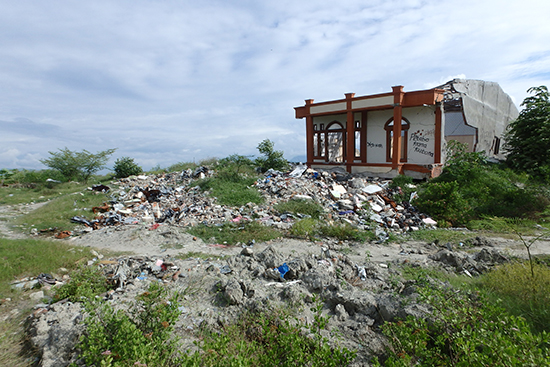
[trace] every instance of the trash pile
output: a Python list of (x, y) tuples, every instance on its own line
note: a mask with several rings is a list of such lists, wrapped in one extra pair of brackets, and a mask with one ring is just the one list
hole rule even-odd
[(257, 180), (254, 185), (266, 199), (265, 204), (257, 205), (252, 203), (239, 207), (232, 207), (221, 205), (198, 186), (192, 184), (194, 180), (214, 176), (214, 172), (205, 167), (179, 172), (148, 176), (143, 175), (122, 179), (113, 183), (111, 187), (100, 185), (92, 186), (92, 190), (106, 192), (110, 195), (111, 202), (92, 208), (97, 217), (91, 221), (81, 217), (73, 217), (71, 221), (84, 224), (91, 230), (107, 226), (144, 223), (154, 225), (162, 223), (185, 227), (201, 224), (210, 225), (219, 225), (223, 223), (243, 219), (260, 221), (262, 224), (288, 230), (297, 220), (305, 216), (288, 213), (280, 213), (275, 208), (275, 204), (291, 200), (313, 200), (322, 206), (330, 222), (347, 223), (359, 229), (376, 229), (380, 238), (387, 237), (386, 231), (403, 232), (417, 230), (423, 227), (435, 227), (437, 223), (408, 204), (398, 205), (392, 198), (395, 191), (389, 188), (390, 181), (372, 180), (353, 176), (344, 172), (318, 172), (300, 164), (290, 174), (269, 170), (263, 178)]

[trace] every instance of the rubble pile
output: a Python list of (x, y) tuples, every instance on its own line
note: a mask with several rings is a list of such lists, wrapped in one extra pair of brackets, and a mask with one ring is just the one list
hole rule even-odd
[(197, 179), (209, 177), (216, 174), (203, 166), (194, 171), (190, 170), (153, 176), (140, 176), (122, 179), (112, 184), (117, 188), (110, 188), (103, 185), (91, 189), (99, 191), (108, 191), (111, 198), (110, 204), (92, 208), (98, 217), (91, 221), (81, 217), (72, 217), (73, 222), (85, 224), (91, 230), (106, 226), (143, 223), (152, 225), (162, 223), (185, 227), (201, 224), (214, 225), (242, 219), (256, 220), (266, 225), (284, 229), (290, 228), (294, 222), (305, 215), (277, 212), (276, 203), (292, 200), (312, 200), (321, 205), (330, 221), (334, 222), (347, 223), (359, 229), (368, 229), (391, 230), (397, 232), (405, 232), (425, 227), (434, 227), (436, 222), (419, 212), (411, 204), (398, 205), (392, 198), (394, 191), (389, 188), (390, 181), (370, 180), (360, 177), (354, 177), (344, 172), (318, 172), (303, 166), (297, 166), (290, 174), (269, 170), (263, 178), (257, 180), (254, 185), (265, 197), (265, 204), (259, 205), (250, 203), (241, 207), (230, 207), (218, 204), (215, 199), (192, 183)]
[[(383, 355), (385, 339), (377, 327), (384, 322), (408, 317), (430, 317), (429, 309), (418, 301), (415, 282), (400, 279), (397, 265), (409, 262), (404, 253), (386, 263), (376, 262), (361, 257), (344, 255), (338, 245), (321, 244), (301, 253), (290, 252), (283, 242), (274, 241), (267, 244), (258, 244), (242, 248), (239, 254), (222, 259), (215, 257), (191, 257), (183, 259), (165, 256), (120, 256), (106, 259), (100, 254), (87, 265), (98, 267), (115, 288), (101, 296), (102, 302), (109, 302), (115, 310), (129, 310), (136, 297), (146, 291), (152, 282), (160, 282), (181, 295), (178, 308), (181, 313), (174, 332), (181, 338), (183, 350), (194, 350), (197, 339), (196, 331), (201, 327), (223, 328), (248, 310), (269, 312), (274, 307), (292, 307), (295, 317), (310, 323), (315, 319), (316, 302), (322, 302), (322, 315), (330, 318), (325, 337), (331, 342), (358, 352), (352, 366), (368, 366), (371, 357)], [(64, 300), (53, 304), (37, 304), (29, 319), (27, 332), (33, 345), (41, 354), (41, 366), (64, 366), (77, 361), (75, 344), (84, 331), (81, 321), (87, 317), (81, 305)], [(458, 272), (480, 270), (507, 260), (497, 250), (484, 248), (479, 251), (465, 253), (433, 244), (425, 244), (422, 251), (432, 254), (417, 266), (430, 266), (439, 265)], [(44, 283), (51, 284), (57, 280), (42, 275)], [(71, 281), (66, 275), (59, 283)]]

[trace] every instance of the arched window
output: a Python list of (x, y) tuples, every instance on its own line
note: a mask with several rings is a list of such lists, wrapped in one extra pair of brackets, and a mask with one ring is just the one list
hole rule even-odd
[(325, 126), (323, 123), (318, 124), (314, 124), (314, 137), (313, 152), (314, 158), (324, 158), (326, 162), (342, 163), (344, 161), (346, 146), (346, 132), (341, 122), (334, 121)]
[[(393, 117), (386, 122), (384, 128), (386, 131), (386, 139), (387, 159), (388, 163), (392, 161), (393, 149), (394, 139), (393, 132), (394, 122)], [(406, 118), (402, 118), (401, 125), (401, 153), (400, 162), (407, 162), (407, 148), (408, 132), (410, 125), (409, 121)]]

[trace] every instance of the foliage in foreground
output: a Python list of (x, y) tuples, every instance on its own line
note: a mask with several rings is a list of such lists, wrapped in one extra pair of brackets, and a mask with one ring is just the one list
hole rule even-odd
[(107, 282), (106, 278), (97, 267), (80, 265), (75, 271), (71, 273), (71, 277), (69, 281), (57, 289), (53, 297), (55, 301), (58, 301), (67, 298), (71, 301), (74, 302), (90, 299), (112, 288)]
[[(311, 309), (317, 311), (314, 323), (306, 324), (298, 321), (292, 322), (289, 314), (279, 310), (261, 313), (247, 313), (235, 322), (225, 325), (219, 330), (203, 328), (200, 332), (201, 342), (196, 343), (200, 350), (193, 353), (183, 353), (179, 351), (179, 339), (173, 335), (174, 325), (179, 315), (177, 294), (170, 296), (165, 287), (158, 283), (152, 283), (147, 291), (139, 296), (135, 305), (127, 313), (121, 310), (116, 311), (108, 304), (95, 301), (86, 303), (86, 310), (90, 316), (84, 321), (88, 327), (80, 342), (80, 357), (87, 365), (106, 366), (270, 366), (275, 361), (282, 366), (345, 366), (355, 358), (355, 353), (343, 348), (331, 347), (326, 339), (320, 336), (320, 331), (326, 328), (327, 319), (320, 314), (321, 307)], [(306, 332), (315, 335), (307, 337)]]
[(95, 153), (95, 154), (85, 150), (80, 152), (72, 151), (66, 147), (56, 152), (48, 152), (51, 157), (39, 160), (41, 163), (50, 168), (58, 171), (68, 180), (81, 180), (86, 181), (95, 173), (102, 169), (106, 168), (106, 164), (109, 158), (117, 149), (109, 149)]
[(136, 303), (129, 314), (121, 310), (115, 311), (109, 304), (96, 301), (87, 303), (85, 307), (89, 315), (84, 321), (87, 327), (85, 333), (80, 340), (81, 359), (90, 366), (180, 366), (183, 361), (177, 350), (177, 338), (172, 336), (173, 327), (179, 315), (177, 294), (169, 297), (166, 289), (158, 283), (152, 283), (147, 291), (137, 297)]
[(546, 366), (549, 358), (550, 337), (548, 333), (533, 334), (523, 318), (509, 315), (504, 309), (487, 301), (484, 297), (478, 294), (470, 294), (447, 287), (435, 286), (431, 284), (425, 284), (418, 289), (422, 300), (431, 306), (432, 314), (426, 318), (410, 317), (402, 321), (384, 324), (381, 328), (391, 343), (388, 358), (385, 362), (384, 366)]
[(500, 266), (493, 271), (479, 278), (479, 285), (484, 291), (488, 292), (492, 299), (498, 299), (502, 300), (502, 305), (508, 311), (513, 314), (525, 318), (533, 330), (539, 332), (550, 332), (550, 269), (547, 265), (537, 264), (533, 264), (533, 273), (531, 273), (531, 268), (529, 262), (522, 262), (518, 263), (509, 263)]
[[(278, 366), (347, 366), (355, 357), (355, 353), (344, 348), (331, 347), (325, 338), (320, 336), (320, 331), (325, 329), (327, 320), (317, 312), (313, 324), (305, 324), (299, 321), (293, 322), (291, 316), (280, 310), (272, 310), (271, 312), (246, 314), (234, 324), (225, 325), (221, 331), (207, 330), (203, 332), (203, 341), (201, 347), (205, 352), (201, 355), (203, 366), (272, 366), (276, 360)], [(306, 336), (304, 332), (313, 333), (313, 337)], [(312, 311), (321, 310), (312, 307)]]

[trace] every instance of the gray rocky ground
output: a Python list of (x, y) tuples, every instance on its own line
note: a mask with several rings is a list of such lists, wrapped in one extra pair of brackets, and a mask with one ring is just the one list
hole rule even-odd
[[(372, 356), (383, 353), (385, 340), (377, 328), (381, 323), (410, 315), (426, 317), (427, 309), (417, 301), (414, 284), (399, 277), (399, 267), (404, 264), (423, 267), (436, 266), (457, 273), (476, 275), (514, 256), (525, 256), (525, 250), (519, 240), (477, 237), (472, 233), (472, 240), (462, 245), (439, 244), (410, 241), (399, 243), (354, 243), (325, 239), (316, 242), (284, 238), (262, 243), (232, 247), (206, 243), (186, 233), (183, 227), (170, 223), (160, 223), (153, 231), (149, 222), (114, 226), (106, 226), (80, 236), (62, 240), (73, 246), (92, 247), (97, 253), (97, 261), (93, 266), (99, 266), (117, 285), (117, 289), (104, 296), (104, 300), (119, 308), (128, 308), (137, 295), (143, 293), (151, 282), (163, 282), (167, 287), (184, 295), (180, 307), (181, 313), (175, 331), (182, 338), (182, 349), (193, 350), (199, 326), (219, 327), (234, 320), (245, 310), (260, 311), (279, 306), (292, 308), (297, 318), (309, 323), (313, 321), (314, 298), (323, 299), (322, 313), (331, 317), (325, 335), (333, 345), (343, 346), (358, 352), (354, 366), (367, 366)], [(37, 303), (29, 317), (27, 331), (31, 342), (37, 352), (40, 366), (64, 366), (78, 358), (75, 345), (83, 330), (81, 322), (86, 316), (79, 303), (60, 302), (52, 304)], [(0, 216), (12, 217), (34, 208), (29, 206), (2, 206)], [(539, 241), (532, 248), (533, 254), (550, 254), (550, 242)], [(21, 237), (0, 219), (0, 229), (5, 237)], [(289, 270), (283, 280), (275, 268), (287, 263)], [(105, 255), (114, 251), (125, 254), (114, 256)]]

